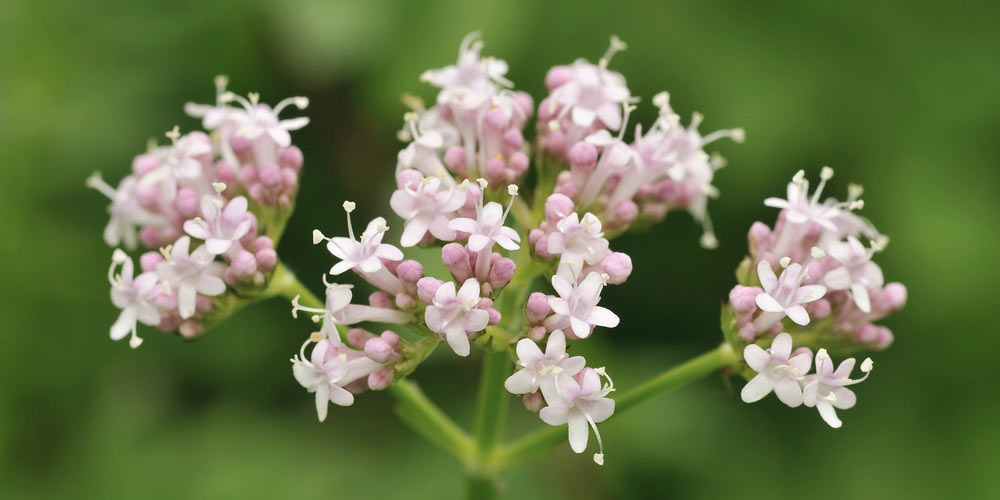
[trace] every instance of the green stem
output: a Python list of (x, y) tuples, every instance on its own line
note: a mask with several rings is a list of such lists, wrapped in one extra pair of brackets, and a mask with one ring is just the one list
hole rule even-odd
[(504, 387), (504, 382), (511, 372), (512, 364), (509, 352), (505, 350), (489, 350), (485, 353), (478, 394), (475, 433), (475, 464), (467, 472), (467, 481), (469, 498), (495, 498), (498, 478), (496, 469), (492, 467), (491, 458), (503, 434), (509, 400)]
[(426, 396), (414, 382), (404, 379), (396, 382), (388, 388), (388, 392), (395, 397), (398, 403), (396, 412), (400, 419), (419, 434), (431, 442), (436, 444), (464, 462), (468, 463), (472, 460), (473, 450), (473, 443), (471, 438), (453, 421), (430, 400)]
[[(657, 396), (678, 388), (709, 375), (724, 367), (732, 365), (741, 359), (727, 342), (714, 349), (702, 354), (664, 372), (615, 399), (616, 405), (615, 414), (618, 415)], [(494, 458), (498, 468), (510, 467), (530, 460), (547, 452), (553, 447), (566, 439), (566, 429), (562, 426), (539, 430), (525, 436), (499, 449)]]

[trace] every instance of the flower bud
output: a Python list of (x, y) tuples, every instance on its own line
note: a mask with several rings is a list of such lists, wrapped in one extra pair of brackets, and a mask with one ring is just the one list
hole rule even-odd
[(567, 156), (572, 166), (577, 167), (591, 167), (596, 163), (598, 156), (598, 152), (596, 146), (586, 141), (580, 141), (573, 145), (568, 151)]
[(466, 154), (464, 148), (457, 146), (452, 146), (447, 149), (443, 158), (445, 165), (450, 169), (458, 173), (463, 173), (467, 167), (466, 162)]
[(254, 254), (244, 250), (240, 250), (232, 260), (230, 269), (231, 268), (234, 274), (238, 279), (243, 280), (252, 277), (257, 270), (257, 263)]
[(540, 393), (536, 391), (536, 392), (525, 394), (523, 397), (523, 401), (526, 409), (532, 412), (538, 412), (542, 407), (544, 403), (543, 399)]
[(417, 283), (418, 297), (422, 303), (423, 302), (427, 304), (432, 304), (433, 300), (438, 288), (443, 285), (443, 281), (432, 277), (423, 277)]
[(601, 267), (604, 273), (608, 275), (608, 283), (617, 285), (625, 282), (630, 275), (633, 269), (631, 258), (627, 254), (620, 252), (610, 252), (601, 260)]
[(163, 256), (158, 252), (154, 251), (150, 251), (141, 255), (140, 260), (140, 267), (144, 273), (145, 272), (155, 271), (157, 265), (165, 260)]
[(367, 340), (373, 336), (368, 332), (360, 328), (350, 328), (346, 335), (347, 344), (356, 349), (364, 350)]
[(412, 296), (408, 294), (404, 293), (400, 293), (395, 295), (395, 303), (396, 307), (402, 310), (407, 311), (411, 310), (416, 306), (416, 302)]
[(548, 221), (555, 223), (561, 220), (574, 212), (574, 202), (568, 197), (562, 194), (555, 193), (549, 196), (545, 202), (545, 216)]
[(468, 253), (463, 245), (456, 243), (448, 243), (442, 249), (442, 263), (446, 266), (457, 281), (462, 282), (473, 276), (473, 270), (470, 262)]
[(280, 154), (279, 161), (280, 166), (284, 168), (289, 168), (297, 172), (300, 170), (303, 163), (303, 155), (300, 149), (293, 145), (282, 149)]
[(382, 390), (391, 385), (393, 378), (393, 371), (391, 367), (385, 367), (369, 374), (367, 381), (368, 387), (372, 390)]
[(569, 67), (560, 65), (550, 68), (545, 77), (545, 85), (550, 92), (559, 87), (567, 83), (573, 79), (573, 72)]
[(372, 337), (367, 340), (364, 345), (364, 351), (366, 356), (379, 363), (386, 363), (393, 352), (393, 348), (383, 339), (379, 337)]
[(386, 292), (379, 291), (377, 292), (373, 292), (369, 297), (369, 304), (374, 307), (388, 308), (392, 307), (392, 300)]
[(513, 260), (504, 257), (496, 260), (493, 264), (489, 274), (489, 283), (492, 287), (494, 292), (506, 286), (511, 280), (516, 270), (516, 266)]
[(417, 260), (405, 260), (398, 265), (396, 269), (396, 275), (404, 282), (408, 284), (416, 284), (423, 276), (423, 266)]
[(551, 309), (548, 303), (548, 296), (541, 292), (534, 292), (529, 297), (526, 304), (526, 315), (529, 322), (533, 324), (541, 323), (545, 318), (551, 314)]

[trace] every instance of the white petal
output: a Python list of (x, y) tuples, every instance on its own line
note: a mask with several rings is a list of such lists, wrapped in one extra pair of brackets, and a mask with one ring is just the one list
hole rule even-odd
[(806, 285), (801, 287), (796, 291), (795, 298), (795, 303), (802, 304), (813, 302), (823, 297), (826, 292), (826, 288), (821, 285)]
[(777, 278), (769, 262), (762, 260), (758, 265), (757, 269), (758, 273), (758, 276), (764, 290), (768, 291), (772, 290), (777, 284)]
[(804, 307), (800, 305), (796, 305), (785, 310), (785, 314), (794, 322), (799, 325), (804, 326), (808, 325), (810, 320), (809, 316)]
[(350, 261), (344, 260), (334, 265), (329, 272), (329, 274), (334, 275), (339, 275), (345, 272), (354, 268), (356, 263)]
[(783, 312), (785, 309), (779, 302), (770, 295), (766, 293), (758, 293), (755, 298), (756, 303), (762, 310), (770, 312)]
[(572, 450), (576, 453), (582, 453), (586, 448), (589, 436), (589, 430), (587, 421), (583, 414), (578, 411), (571, 411), (568, 416), (567, 421), (568, 426), (569, 442)]
[(420, 242), (428, 230), (430, 223), (430, 219), (426, 217), (417, 217), (410, 220), (405, 224), (403, 233), (400, 239), (400, 244), (404, 247), (410, 247), (414, 246)]
[(354, 397), (352, 393), (339, 386), (331, 384), (329, 387), (329, 397), (330, 401), (340, 406), (351, 406), (354, 401)]
[(823, 281), (831, 290), (844, 290), (850, 287), (851, 281), (850, 271), (845, 267), (842, 266), (829, 271), (823, 276)]
[(474, 233), (469, 236), (468, 243), (468, 249), (473, 252), (480, 252), (485, 248), (492, 243), (492, 239), (484, 235), (478, 233)]
[(574, 334), (581, 339), (589, 337), (591, 332), (590, 325), (584, 321), (576, 317), (570, 316), (570, 323)]
[(475, 220), (468, 218), (456, 218), (449, 221), (448, 227), (453, 230), (469, 233), (476, 233), (478, 230), (478, 225)]
[(792, 337), (787, 333), (782, 332), (777, 335), (772, 342), (770, 349), (771, 353), (776, 356), (782, 358), (786, 358), (790, 356), (793, 346)]
[(554, 426), (558, 426), (566, 423), (569, 409), (565, 404), (551, 404), (540, 411), (539, 416), (544, 423)]
[(868, 289), (865, 285), (859, 283), (851, 286), (851, 291), (855, 302), (860, 310), (866, 313), (871, 313), (871, 304)]
[[(546, 346), (545, 354), (551, 357), (556, 357), (565, 354), (566, 346), (565, 334), (561, 330), (557, 330), (550, 333)], [(541, 353), (539, 350), (539, 356)]]
[(327, 415), (329, 399), (329, 386), (326, 384), (321, 384), (316, 387), (315, 396), (315, 402), (318, 419), (320, 422), (324, 421)]
[(792, 408), (800, 406), (803, 402), (802, 388), (797, 381), (788, 377), (784, 377), (774, 382), (774, 391), (776, 395), (783, 403)]
[(590, 126), (596, 118), (596, 115), (594, 111), (585, 108), (581, 106), (574, 106), (572, 113), (572, 120), (574, 124), (585, 128)]
[(532, 392), (536, 389), (532, 383), (535, 379), (534, 373), (530, 370), (526, 369), (521, 369), (506, 379), (504, 386), (511, 394), (526, 394)]
[(110, 338), (113, 340), (120, 340), (130, 333), (135, 326), (136, 320), (136, 310), (132, 307), (127, 307), (122, 311), (117, 319), (110, 328)]
[(214, 238), (210, 238), (206, 240), (205, 245), (209, 252), (215, 255), (220, 255), (225, 253), (230, 248), (232, 244), (231, 240), (220, 239)]
[[(534, 341), (527, 338), (525, 338), (518, 341), (515, 349), (519, 360), (526, 364), (530, 363), (543, 357), (543, 353), (542, 352)], [(549, 344), (552, 344), (552, 336), (550, 336)], [(555, 332), (552, 335), (554, 336)]]
[(620, 319), (616, 314), (606, 308), (599, 306), (595, 306), (592, 310), (587, 320), (591, 324), (608, 328), (615, 328), (619, 323)]
[(825, 422), (833, 428), (840, 428), (842, 424), (841, 420), (837, 417), (835, 409), (831, 404), (821, 398), (817, 403), (816, 406), (821, 416)]
[(445, 332), (447, 341), (449, 345), (457, 355), (464, 357), (470, 353), (470, 346), (468, 337), (464, 329), (461, 325), (457, 325), (450, 328)]
[(744, 350), (744, 358), (748, 365), (757, 372), (761, 372), (770, 360), (771, 356), (761, 347), (755, 344), (748, 344)]
[(751, 403), (758, 401), (770, 393), (773, 388), (773, 381), (761, 373), (753, 378), (745, 385), (741, 391), (741, 397), (744, 402)]

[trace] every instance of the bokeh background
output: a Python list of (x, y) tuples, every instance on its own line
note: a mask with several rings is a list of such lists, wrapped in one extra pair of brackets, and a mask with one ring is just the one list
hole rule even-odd
[[(318, 291), (332, 257), (310, 243), (310, 230), (343, 231), (342, 199), (358, 201), (360, 219), (386, 214), (405, 92), (434, 96), (417, 78), (424, 69), (451, 64), (464, 34), (482, 29), (489, 54), (508, 60), (516, 86), (541, 97), (546, 68), (583, 56), (596, 60), (614, 32), (631, 45), (612, 62), (646, 103), (636, 116), (650, 123), (649, 96), (668, 88), (678, 111), (705, 113), (705, 130), (743, 126), (748, 138), (744, 145), (718, 144), (731, 163), (716, 176), (723, 197), (710, 205), (722, 246), (713, 252), (697, 247), (699, 230), (686, 214), (674, 215), (648, 233), (623, 236), (612, 245), (631, 254), (637, 271), (626, 285), (607, 289), (606, 303), (623, 317), (622, 325), (578, 346), (608, 368), (622, 389), (719, 342), (718, 307), (733, 283), (732, 270), (745, 252), (745, 231), (754, 220), (774, 220), (760, 200), (780, 193), (795, 170), (835, 166), (832, 191), (842, 196), (850, 179), (866, 186), (866, 213), (893, 241), (879, 260), (888, 279), (905, 282), (911, 292), (908, 307), (885, 322), (898, 336), (893, 348), (877, 355), (875, 375), (858, 389), (860, 405), (844, 414), (845, 428), (832, 431), (812, 409), (787, 409), (772, 398), (749, 407), (720, 377), (707, 379), (602, 424), (608, 463), (602, 470), (564, 446), (544, 460), (506, 473), (505, 497), (526, 499), (625, 497), (987, 498), (1000, 491), (1000, 410), (993, 375), (1000, 343), (996, 329), (1000, 104), (1000, 4), (936, 2), (656, 2), (424, 1), (418, 2), (293, 0), (251, 3), (9, 0), (0, 3), (0, 159), (4, 237), (0, 238), (0, 498), (456, 498), (464, 492), (460, 465), (395, 421), (387, 395), (369, 393), (350, 409), (336, 409), (324, 426), (316, 422), (312, 401), (291, 377), (288, 360), (310, 327), (289, 317), (288, 304), (275, 300), (247, 310), (195, 345), (148, 330), (141, 350), (108, 341), (106, 330), (115, 317), (105, 276), (110, 252), (101, 239), (106, 200), (83, 184), (94, 169), (115, 181), (127, 172), (132, 156), (176, 123), (186, 130), (199, 124), (181, 113), (184, 101), (211, 102), (213, 75), (227, 73), (236, 92), (260, 91), (265, 102), (296, 94), (310, 96), (312, 125), (293, 135), (307, 157), (299, 204), (279, 252)], [(462, 424), (470, 425), (478, 364), (441, 351), (414, 376)], [(544, 424), (514, 403), (511, 407), (510, 436)]]

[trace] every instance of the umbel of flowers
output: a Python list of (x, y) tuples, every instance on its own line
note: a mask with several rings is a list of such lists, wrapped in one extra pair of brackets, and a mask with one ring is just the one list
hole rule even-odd
[[(859, 215), (861, 188), (852, 187), (846, 202), (820, 198), (833, 170), (823, 168), (820, 185), (811, 193), (802, 171), (788, 185), (787, 199), (769, 198), (764, 204), (781, 209), (774, 229), (758, 222), (750, 230), (750, 254), (737, 270), (738, 282), (723, 309), (723, 345), (618, 397), (606, 368), (570, 353), (574, 344), (627, 322), (601, 303), (608, 285), (623, 285), (634, 270), (630, 256), (612, 248), (612, 238), (631, 228), (660, 221), (670, 210), (687, 210), (703, 228), (702, 246), (716, 246), (706, 202), (719, 194), (712, 181), (723, 161), (703, 149), (717, 139), (744, 140), (741, 128), (700, 134), (698, 113), (683, 127), (665, 91), (651, 98), (658, 115), (647, 129), (638, 124), (629, 138), (628, 122), (637, 102), (621, 74), (608, 69), (613, 56), (626, 47), (616, 36), (597, 64), (582, 59), (550, 70), (544, 80), (549, 92), (537, 104), (506, 79), (507, 63), (481, 54), (484, 46), (475, 32), (462, 41), (455, 64), (426, 72), (420, 79), (437, 89), (430, 106), (409, 95), (395, 174), (395, 188), (383, 215), (354, 228), (355, 202), (343, 202), (347, 227), (333, 237), (313, 230), (312, 241), (329, 251), (332, 267), (322, 278), (326, 299), (315, 298), (280, 262), (274, 248), (292, 208), (302, 157), (288, 133), (307, 124), (307, 118), (278, 119), (284, 107), (306, 108), (306, 98), (289, 98), (270, 108), (254, 93), (245, 99), (228, 92), (219, 80), (215, 105), (187, 105), (187, 113), (203, 119), (205, 132), (169, 132), (169, 145), (152, 148), (133, 162), (133, 172), (114, 189), (95, 176), (88, 182), (113, 200), (105, 239), (111, 246), (144, 247), (138, 275), (128, 254), (116, 248), (109, 273), (113, 301), (122, 311), (111, 329), (112, 339), (132, 335), (132, 347), (138, 346), (137, 321), (192, 338), (251, 301), (272, 296), (291, 298), (293, 317), (303, 313), (316, 324), (291, 360), (294, 379), (314, 397), (318, 418), (325, 421), (331, 404), (350, 407), (362, 391), (386, 389), (399, 400), (401, 417), (417, 431), (459, 457), (469, 466), (471, 489), (484, 477), (495, 487), (495, 472), (529, 457), (548, 443), (568, 438), (573, 452), (585, 452), (592, 432), (597, 441), (594, 462), (604, 463), (604, 442), (597, 426), (614, 414), (690, 380), (728, 367), (748, 376), (741, 398), (752, 403), (772, 392), (787, 405), (816, 407), (827, 424), (840, 426), (836, 411), (854, 406), (855, 394), (847, 387), (868, 377), (873, 364), (868, 358), (861, 365), (862, 379), (850, 379), (854, 357), (835, 366), (831, 358), (861, 349), (884, 349), (893, 341), (890, 331), (873, 323), (904, 305), (907, 291), (899, 283), (886, 283), (873, 257), (888, 241)], [(476, 434), (470, 437), (406, 378), (441, 344), (459, 357), (483, 351)], [(502, 446), (498, 443), (508, 394), (514, 394), (550, 428)], [(416, 245), (444, 267), (417, 260)], [(347, 273), (354, 273), (361, 286), (338, 283)], [(535, 116), (535, 138), (529, 143), (524, 133)]]

